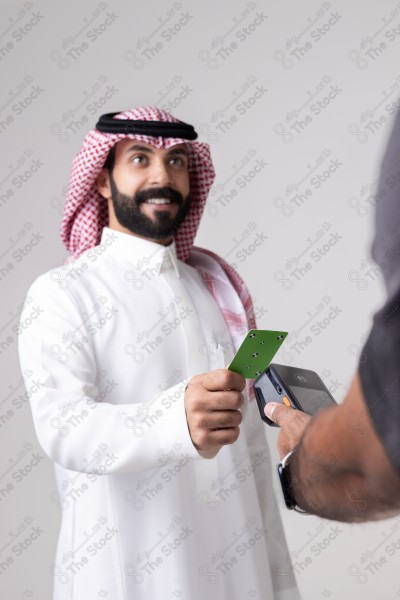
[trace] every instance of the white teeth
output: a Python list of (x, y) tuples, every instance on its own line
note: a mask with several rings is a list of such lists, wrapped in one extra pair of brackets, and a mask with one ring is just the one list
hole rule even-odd
[(147, 202), (146, 203), (161, 205), (169, 204), (172, 202), (168, 199), (149, 199), (145, 201)]

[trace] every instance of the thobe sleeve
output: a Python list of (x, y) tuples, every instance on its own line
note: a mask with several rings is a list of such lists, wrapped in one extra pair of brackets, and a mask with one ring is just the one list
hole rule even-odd
[[(21, 368), (25, 381), (26, 388), (30, 390), (30, 400), (35, 430), (40, 444), (49, 457), (67, 469), (89, 473), (104, 472), (104, 452), (112, 456), (106, 473), (129, 472), (155, 468), (180, 459), (184, 455), (194, 459), (201, 459), (190, 438), (184, 405), (184, 392), (188, 380), (183, 381), (154, 398), (140, 398), (141, 402), (133, 402), (135, 394), (140, 394), (140, 390), (132, 390), (132, 398), (122, 399), (122, 403), (116, 404), (100, 401), (96, 384), (96, 361), (91, 343), (82, 344), (78, 353), (65, 352), (65, 340), (80, 328), (84, 319), (72, 295), (68, 292), (50, 289), (44, 282), (43, 277), (39, 277), (30, 288), (21, 315), (21, 323), (18, 347)], [(154, 422), (148, 421), (149, 425), (143, 426), (143, 416), (150, 407), (149, 414), (156, 415)], [(174, 402), (162, 401), (173, 396)], [(105, 451), (98, 453), (99, 446)], [(97, 452), (99, 459), (94, 458)]]

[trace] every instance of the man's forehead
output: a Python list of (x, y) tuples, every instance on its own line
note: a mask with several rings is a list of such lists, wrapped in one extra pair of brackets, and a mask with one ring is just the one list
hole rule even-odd
[(116, 144), (116, 154), (120, 156), (124, 154), (127, 154), (132, 152), (141, 151), (151, 154), (162, 154), (181, 153), (188, 154), (188, 149), (186, 143), (182, 143), (176, 144), (166, 149), (162, 149), (156, 148), (150, 144), (142, 141), (129, 139), (124, 139), (126, 140), (122, 140)]

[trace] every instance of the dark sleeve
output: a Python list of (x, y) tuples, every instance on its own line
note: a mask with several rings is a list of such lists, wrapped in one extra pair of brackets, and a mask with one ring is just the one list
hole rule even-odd
[(383, 162), (376, 194), (375, 229), (375, 236), (372, 248), (372, 256), (381, 269), (385, 282), (387, 297), (385, 304), (374, 316), (373, 325), (360, 357), (359, 370), (364, 397), (377, 432), (394, 467), (400, 471), (400, 289), (400, 113), (398, 113), (389, 140)]

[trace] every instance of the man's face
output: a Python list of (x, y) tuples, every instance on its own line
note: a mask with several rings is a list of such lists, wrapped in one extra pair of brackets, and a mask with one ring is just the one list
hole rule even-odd
[(103, 190), (99, 188), (100, 193), (111, 201), (114, 215), (110, 214), (110, 227), (113, 215), (123, 230), (161, 243), (169, 243), (181, 225), (188, 211), (190, 203), (189, 191), (188, 155), (185, 143), (176, 145), (166, 150), (154, 148), (148, 144), (134, 140), (123, 140), (117, 144), (115, 152), (115, 164), (111, 173), (106, 172), (106, 182)]

